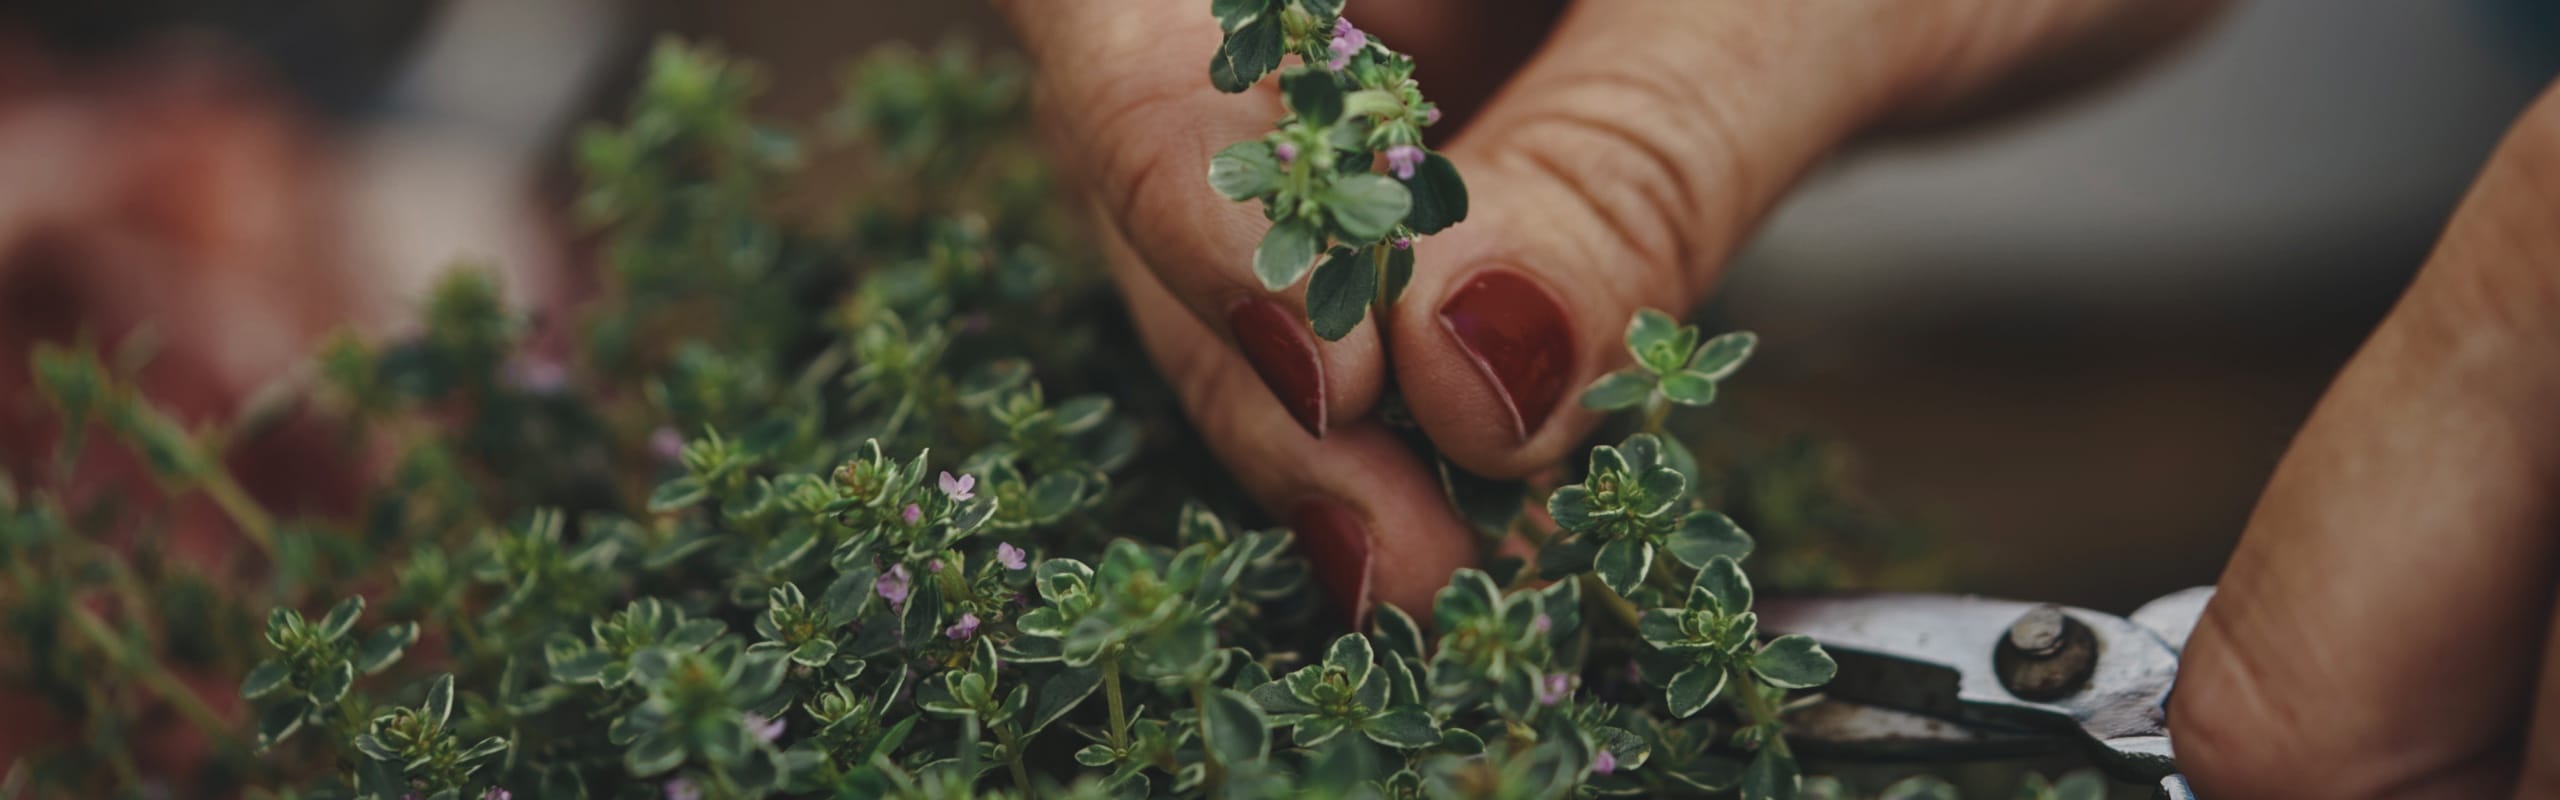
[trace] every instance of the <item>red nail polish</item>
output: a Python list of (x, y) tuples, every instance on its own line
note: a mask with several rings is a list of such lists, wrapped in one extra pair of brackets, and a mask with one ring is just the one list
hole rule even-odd
[(1329, 499), (1318, 498), (1300, 502), (1292, 516), (1295, 530), (1312, 563), (1315, 573), (1338, 608), (1350, 612), (1353, 626), (1361, 625), (1367, 618), (1369, 609), (1370, 551), (1368, 535), (1362, 519), (1348, 507)]
[(1298, 423), (1311, 435), (1321, 439), (1327, 427), (1327, 412), (1322, 363), (1306, 324), (1281, 305), (1266, 298), (1254, 297), (1239, 301), (1227, 312), (1231, 332), (1253, 369)]
[(1494, 387), (1511, 414), (1515, 433), (1524, 440), (1542, 425), (1565, 392), (1572, 373), (1573, 346), (1565, 312), (1558, 301), (1540, 284), (1518, 273), (1502, 269), (1486, 269), (1473, 276), (1446, 300), (1438, 312), (1442, 323)]

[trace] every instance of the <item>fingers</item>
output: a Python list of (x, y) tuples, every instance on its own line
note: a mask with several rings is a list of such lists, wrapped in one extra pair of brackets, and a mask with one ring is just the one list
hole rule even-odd
[[(2121, 7), (2122, 0), (2088, 0), (1992, 6), (1971, 15), (1969, 2), (1853, 3), (1666, 3), (1655, 0), (1586, 0), (1570, 8), (1547, 46), (1447, 149), (1469, 182), (1469, 221), (1420, 245), (1415, 277), (1388, 333), (1396, 377), (1422, 426), (1450, 458), (1478, 473), (1515, 477), (1553, 460), (1579, 440), (1598, 419), (1576, 406), (1581, 387), (1626, 361), (1621, 334), (1634, 311), (1649, 307), (1681, 313), (1714, 283), (1727, 259), (1785, 191), (1837, 143), (1896, 111), (1907, 98), (1944, 96), (1935, 71), (1973, 72), (1983, 65), (2014, 65), (2034, 52), (2032, 44), (2068, 37), (2104, 15), (2080, 9)], [(1955, 32), (1975, 37), (1953, 48), (1945, 42)]]
[[(2453, 218), (2438, 248), (2396, 308), (2339, 377), (2280, 464), (2185, 654), (2170, 717), (2180, 760), (2204, 797), (2490, 797), (2515, 780), (2514, 753), (2537, 681), (2535, 663), (2547, 653), (2560, 556), (2560, 369), (2560, 214), (2560, 93), (2546, 93), (2511, 132)], [(2543, 714), (2526, 748), (2534, 782), (2560, 760), (2553, 714)]]
[(1254, 498), (1291, 524), (1330, 597), (1355, 620), (1364, 619), (1371, 602), (1386, 602), (1419, 614), (1427, 610), (1435, 593), (1455, 570), (1475, 560), (1474, 531), (1454, 515), (1427, 467), (1375, 419), (1340, 426), (1321, 441), (1294, 431), (1279, 403), (1259, 386), (1251, 368), (1234, 352), (1222, 346), (1135, 259), (1125, 242), (1104, 242), (1119, 287), (1151, 356), (1176, 390), (1196, 428)]
[(1374, 403), (1384, 383), (1376, 334), (1360, 329), (1338, 341), (1324, 342), (1308, 332), (1302, 287), (1275, 294), (1263, 288), (1250, 269), (1254, 251), (1270, 225), (1255, 204), (1230, 202), (1210, 188), (1206, 180), (1211, 155), (1231, 144), (1263, 136), (1283, 113), (1276, 91), (1269, 83), (1237, 96), (1220, 93), (1208, 82), (1208, 64), (1222, 37), (1206, 3), (1195, 0), (1129, 0), (1059, 3), (1018, 0), (1003, 5), (1041, 69), (1043, 114), (1052, 120), (1067, 171), (1097, 193), (1110, 223), (1174, 300), (1203, 326), (1196, 332), (1241, 354), (1305, 433), (1321, 437), (1334, 421), (1358, 417)]

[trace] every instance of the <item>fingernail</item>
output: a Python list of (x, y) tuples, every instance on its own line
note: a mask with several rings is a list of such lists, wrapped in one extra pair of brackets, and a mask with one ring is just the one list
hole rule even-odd
[(1448, 298), (1438, 312), (1443, 325), (1494, 387), (1510, 413), (1516, 435), (1523, 439), (1542, 425), (1564, 393), (1570, 374), (1573, 349), (1566, 314), (1558, 301), (1540, 284), (1518, 273), (1500, 268), (1479, 271)]
[(1368, 536), (1362, 519), (1347, 506), (1329, 499), (1317, 498), (1300, 502), (1292, 516), (1294, 528), (1314, 565), (1315, 571), (1338, 608), (1348, 611), (1355, 626), (1367, 618), (1369, 607), (1370, 553)]
[(1322, 363), (1306, 325), (1282, 306), (1266, 298), (1254, 297), (1239, 301), (1227, 312), (1232, 334), (1254, 370), (1292, 416), (1310, 435), (1321, 438), (1326, 430), (1327, 414)]

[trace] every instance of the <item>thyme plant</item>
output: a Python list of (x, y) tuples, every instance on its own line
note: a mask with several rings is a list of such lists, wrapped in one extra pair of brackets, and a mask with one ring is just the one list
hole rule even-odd
[[(227, 794), (282, 798), (1339, 797), (1842, 796), (1838, 781), (1804, 782), (1782, 722), (1835, 668), (1811, 640), (1760, 636), (1752, 616), (1751, 535), (1703, 501), (1700, 463), (1665, 424), (1671, 405), (1704, 405), (1752, 352), (1747, 333), (1708, 338), (1655, 312), (1636, 318), (1626, 340), (1639, 370), (1604, 378), (1584, 399), (1596, 408), (1645, 407), (1638, 429), (1544, 499), (1552, 526), (1499, 501), (1469, 509), (1489, 529), (1529, 539), (1539, 553), (1458, 572), (1429, 609), (1381, 608), (1351, 631), (1328, 625), (1293, 534), (1221, 512), (1246, 507), (1187, 435), (1026, 154), (1017, 70), (961, 49), (877, 54), (848, 74), (846, 101), (821, 124), (797, 130), (748, 114), (758, 75), (712, 50), (666, 42), (655, 50), (625, 121), (579, 137), (580, 209), (608, 266), (602, 295), (576, 319), (541, 324), (512, 310), (486, 272), (462, 268), (438, 286), (416, 335), (385, 342), (336, 339), (271, 402), (228, 424), (182, 424), (132, 388), (136, 362), (65, 346), (36, 353), (35, 376), (67, 432), (57, 484), (96, 433), (139, 453), (172, 495), (211, 497), (249, 549), (216, 565), (158, 557), (166, 519), (119, 496), (0, 488), (0, 585), (7, 691), (37, 698), (65, 733), (6, 769), (0, 795)], [(1289, 284), (1324, 250), (1319, 293), (1387, 278), (1346, 312), (1320, 302), (1316, 325), (1339, 333), (1401, 285), (1411, 240), (1463, 216), (1463, 192), (1445, 159), (1418, 148), (1434, 112), (1412, 89), (1409, 62), (1339, 21), (1339, 1), (1218, 0), (1228, 37), (1212, 77), (1232, 90), (1274, 71), (1284, 51), (1308, 62), (1281, 77), (1294, 114), (1269, 137), (1222, 153), (1217, 185), (1273, 210), (1265, 279)], [(389, 465), (352, 519), (276, 513), (259, 505), (223, 465), (228, 446), (294, 414), (330, 421)], [(788, 202), (813, 151), (850, 156), (865, 168), (837, 204)], [(188, 757), (136, 746), (168, 727)], [(543, 324), (574, 347), (545, 349)]]

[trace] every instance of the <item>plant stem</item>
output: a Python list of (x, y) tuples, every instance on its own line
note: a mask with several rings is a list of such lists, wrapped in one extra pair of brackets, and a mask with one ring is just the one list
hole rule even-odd
[(1119, 671), (1119, 654), (1116, 648), (1103, 657), (1103, 680), (1111, 724), (1110, 731), (1112, 746), (1115, 753), (1126, 752), (1128, 722), (1124, 710)]
[(1760, 690), (1760, 684), (1751, 672), (1738, 666), (1727, 667), (1727, 682), (1739, 689), (1741, 704), (1755, 726), (1766, 725), (1772, 727), (1772, 734), (1761, 746), (1772, 749), (1781, 756), (1792, 756), (1783, 736), (1776, 732), (1775, 728), (1780, 712)]
[(276, 554), (273, 517), (241, 487), (227, 471), (217, 465), (200, 478), (198, 487), (215, 502), (236, 525), (244, 536), (252, 541), (272, 561)]
[(73, 622), (92, 643), (106, 651), (118, 665), (131, 670), (152, 691), (174, 707), (211, 740), (220, 740), (233, 734), (228, 723), (198, 696), (155, 661), (137, 657), (127, 649), (111, 628), (93, 612), (75, 602), (69, 605)]
[(1666, 421), (1670, 406), (1659, 390), (1649, 396), (1646, 402), (1642, 431), (1659, 436), (1666, 435)]
[(1006, 750), (1009, 769), (1016, 787), (1026, 797), (1035, 796), (1036, 792), (1029, 779), (1022, 757), (1021, 748), (1017, 737), (1011, 729), (1011, 724), (995, 726), (995, 731), (1001, 744)]
[(1583, 594), (1597, 599), (1617, 617), (1631, 631), (1640, 630), (1639, 624), (1640, 614), (1629, 602), (1599, 581), (1596, 573), (1584, 572), (1577, 577), (1583, 584)]

